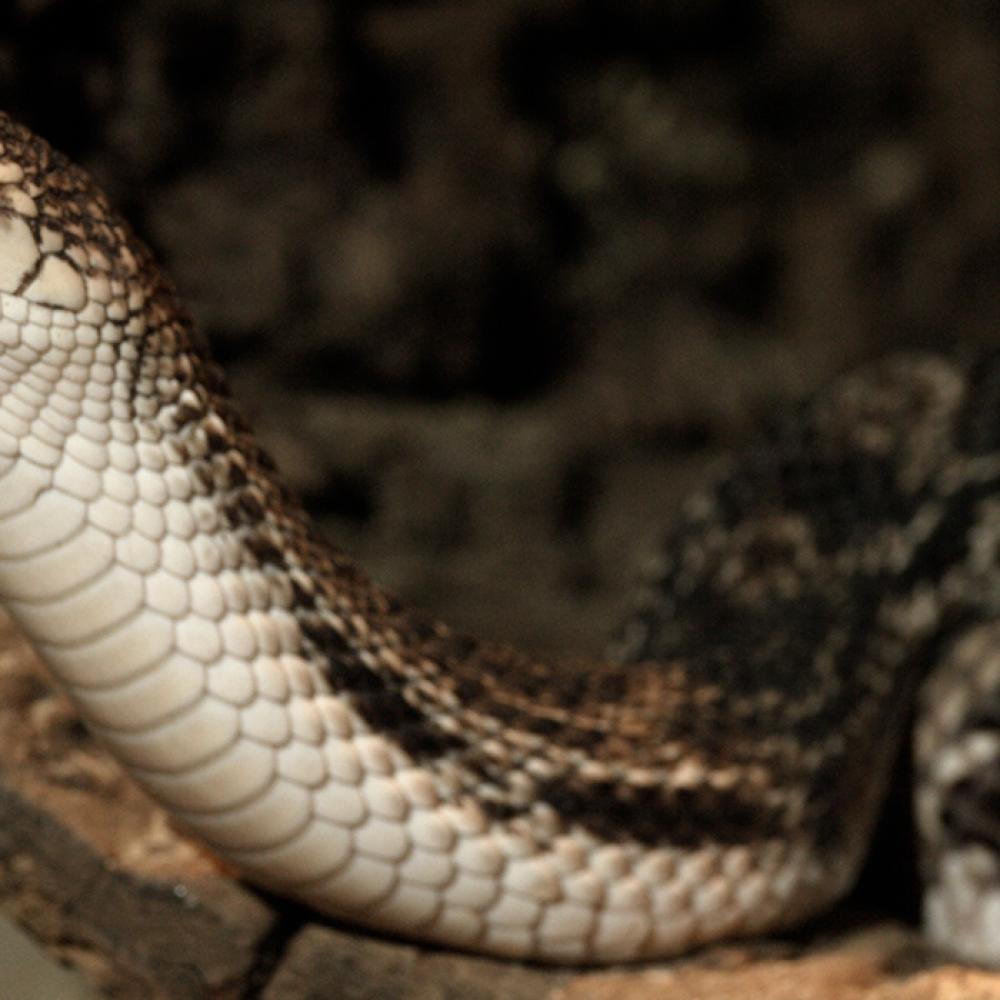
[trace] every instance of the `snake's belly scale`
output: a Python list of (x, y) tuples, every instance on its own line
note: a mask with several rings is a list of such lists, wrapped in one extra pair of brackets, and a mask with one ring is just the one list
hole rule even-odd
[[(691, 503), (652, 598), (628, 629), (622, 662), (560, 667), (454, 633), (402, 605), (317, 534), (254, 442), (167, 280), (87, 176), (7, 117), (0, 117), (0, 597), (99, 738), (174, 819), (252, 879), (355, 923), (458, 948), (556, 962), (599, 962), (672, 955), (709, 941), (784, 927), (822, 908), (851, 885), (899, 739), (908, 690), (901, 665), (938, 625), (924, 598), (937, 576), (897, 583), (886, 569), (916, 553), (944, 514), (919, 491), (942, 469), (941, 423), (958, 405), (961, 378), (946, 364), (922, 359), (845, 385), (815, 410), (789, 451), (808, 476), (762, 460)], [(838, 548), (827, 543), (834, 517), (807, 519), (798, 508), (828, 501), (812, 479), (843, 470), (856, 451), (864, 460), (847, 468), (903, 526), (889, 538), (875, 513)], [(911, 480), (920, 503), (898, 509), (892, 489)], [(837, 410), (854, 406), (862, 435), (842, 431)], [(897, 445), (902, 433), (927, 445), (927, 463)], [(903, 455), (883, 484), (885, 440)], [(888, 381), (892, 405), (869, 406)], [(739, 494), (747, 515), (732, 515), (729, 493)], [(772, 613), (794, 626), (768, 632)]]

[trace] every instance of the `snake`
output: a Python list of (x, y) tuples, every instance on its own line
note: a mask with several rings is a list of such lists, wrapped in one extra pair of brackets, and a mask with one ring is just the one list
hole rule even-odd
[(912, 754), (912, 791), (926, 933), (968, 962), (1000, 963), (1000, 356), (905, 353), (862, 365), (774, 420), (684, 506), (610, 654), (592, 659), (536, 656), (456, 631), (380, 587), (345, 553), (323, 538), (253, 436), (174, 287), (88, 174), (7, 115), (0, 115), (0, 599), (99, 741), (174, 821), (247, 880), (356, 926), (453, 949), (554, 964), (594, 964), (671, 957), (715, 941), (780, 932), (830, 908), (855, 882), (899, 759)]

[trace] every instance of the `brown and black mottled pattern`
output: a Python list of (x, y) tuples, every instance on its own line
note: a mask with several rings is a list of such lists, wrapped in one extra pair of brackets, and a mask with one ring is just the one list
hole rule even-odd
[(936, 688), (923, 696), (935, 702), (928, 714), (933, 720), (934, 710), (947, 703), (949, 691), (959, 685), (967, 696), (962, 711), (946, 713), (950, 724), (947, 733), (938, 733), (934, 743), (939, 744), (944, 739), (961, 765), (945, 776), (932, 770), (933, 756), (924, 748), (920, 780), (939, 797), (938, 816), (940, 831), (938, 842), (928, 845), (931, 851), (938, 852), (975, 845), (986, 848), (995, 856), (1000, 850), (1000, 771), (994, 756), (961, 752), (958, 748), (976, 741), (1000, 741), (1000, 688), (992, 677), (988, 660), (980, 649), (960, 660), (946, 665), (948, 669), (935, 678)]
[[(156, 400), (162, 434), (196, 475), (199, 491), (215, 497), (247, 560), (272, 578), (298, 620), (305, 654), (319, 658), (330, 687), (348, 697), (360, 715), (417, 761), (457, 782), (457, 796), (473, 792), (496, 817), (513, 821), (534, 815), (534, 802), (549, 804), (564, 826), (651, 844), (748, 843), (783, 836), (838, 851), (868, 823), (918, 678), (945, 650), (956, 627), (994, 612), (999, 587), (973, 560), (968, 536), (982, 502), (999, 491), (1000, 467), (969, 461), (994, 455), (1000, 445), (1000, 358), (988, 356), (968, 365), (920, 355), (883, 362), (846, 378), (775, 425), (714, 488), (692, 502), (667, 542), (661, 573), (623, 635), (620, 660), (586, 663), (547, 662), (455, 633), (382, 592), (347, 556), (320, 538), (233, 407), (222, 377), (165, 278), (84, 173), (1, 115), (0, 139), (41, 189), (39, 226), (50, 213), (68, 240), (103, 252), (112, 276), (140, 291), (147, 332), (120, 347), (134, 402)], [(976, 831), (976, 809), (955, 807), (952, 824)], [(965, 806), (996, 794), (989, 783), (965, 796)]]
[(949, 787), (943, 797), (941, 819), (944, 834), (949, 846), (963, 846), (974, 844), (986, 847), (994, 854), (1000, 852), (1000, 776), (994, 762), (978, 767), (975, 771)]
[[(729, 475), (692, 505), (667, 544), (663, 572), (627, 631), (627, 656), (618, 662), (550, 663), (452, 632), (380, 591), (347, 557), (320, 540), (244, 438), (239, 452), (254, 455), (229, 493), (226, 509), (262, 567), (291, 577), (295, 608), (309, 651), (325, 659), (331, 688), (348, 696), (361, 715), (416, 760), (458, 775), (466, 791), (489, 789), (484, 805), (504, 820), (530, 814), (532, 799), (552, 805), (565, 825), (653, 844), (741, 843), (797, 832), (838, 848), (859, 798), (877, 799), (878, 770), (860, 769), (852, 761), (891, 757), (913, 690), (957, 629), (988, 610), (972, 585), (945, 602), (939, 593), (944, 574), (961, 575), (976, 504), (997, 489), (993, 479), (938, 483), (943, 471), (957, 463), (959, 437), (975, 407), (965, 391), (965, 369), (945, 361), (915, 356), (886, 363), (852, 377), (803, 408), (752, 447)], [(671, 770), (693, 760), (707, 778), (694, 786), (673, 786)], [(532, 772), (533, 796), (514, 793), (511, 775), (528, 773), (540, 759), (546, 767)], [(707, 779), (728, 770), (738, 775), (728, 785)], [(485, 738), (504, 747), (502, 756), (482, 751)]]
[[(977, 502), (996, 491), (996, 482), (971, 480), (942, 493), (935, 479), (954, 457), (974, 406), (963, 393), (964, 371), (945, 361), (915, 357), (873, 367), (801, 409), (748, 451), (731, 473), (693, 505), (667, 542), (663, 573), (627, 630), (627, 655), (617, 662), (546, 662), (451, 631), (379, 589), (348, 557), (319, 538), (235, 414), (220, 382), (187, 428), (201, 428), (230, 525), (243, 536), (249, 556), (267, 572), (288, 578), (307, 653), (321, 657), (332, 689), (347, 696), (366, 722), (389, 735), (414, 760), (445, 771), (501, 821), (531, 816), (535, 800), (553, 807), (564, 827), (578, 826), (600, 836), (679, 846), (744, 843), (797, 834), (837, 851), (857, 827), (858, 802), (878, 800), (884, 767), (858, 768), (857, 760), (890, 760), (913, 690), (954, 627), (983, 612), (970, 588), (961, 607), (938, 596), (943, 575), (961, 570)], [(692, 760), (706, 777), (693, 785), (673, 786), (671, 771)], [(920, 594), (932, 594), (933, 616), (909, 613)], [(710, 775), (735, 771), (733, 782), (713, 784)], [(196, 349), (194, 368), (209, 364)], [(482, 750), (487, 739), (504, 754)], [(863, 412), (846, 413), (852, 400)]]

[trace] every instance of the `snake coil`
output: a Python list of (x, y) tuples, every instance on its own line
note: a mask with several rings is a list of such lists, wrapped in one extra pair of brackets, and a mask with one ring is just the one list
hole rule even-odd
[(913, 704), (918, 703), (916, 812), (922, 840), (927, 928), (935, 938), (976, 961), (1000, 961), (997, 764), (1000, 753), (1000, 413), (1000, 361), (963, 364), (927, 355), (897, 358), (845, 377), (748, 450), (727, 476), (689, 502), (613, 662), (546, 662), (453, 632), (398, 602), (319, 536), (255, 443), (171, 286), (86, 174), (4, 115), (0, 120), (0, 597), (104, 745), (178, 822), (253, 880), (357, 923), (462, 949), (557, 962), (605, 962), (675, 954), (708, 941), (786, 927), (825, 907), (853, 883)]

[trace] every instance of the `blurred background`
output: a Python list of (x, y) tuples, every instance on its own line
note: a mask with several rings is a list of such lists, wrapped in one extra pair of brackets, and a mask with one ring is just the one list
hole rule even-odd
[(1000, 339), (1000, 1), (878, 3), (856, 0), (470, 0), (333, 4), (322, 0), (10, 0), (0, 7), (0, 105), (92, 171), (172, 274), (266, 443), (328, 532), (387, 584), (458, 625), (543, 650), (596, 653), (627, 611), (630, 589), (681, 500), (772, 413), (859, 361), (899, 348), (971, 350)]
[(16, 0), (0, 13), (1, 105), (91, 170), (172, 273), (266, 442), (328, 530), (385, 582), (460, 625), (548, 649), (595, 651), (623, 617), (631, 584), (684, 494), (703, 480), (719, 455), (742, 446), (761, 419), (852, 364), (891, 349), (1000, 341), (1000, 4), (992, 0), (874, 4), (857, 0), (481, 0), (331, 4), (322, 0), (132, 0), (83, 5), (75, 0)]

